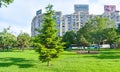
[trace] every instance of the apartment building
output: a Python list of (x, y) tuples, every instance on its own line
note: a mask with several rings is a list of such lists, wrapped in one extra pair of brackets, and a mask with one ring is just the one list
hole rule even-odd
[(104, 14), (103, 12), (102, 17), (107, 18), (109, 18), (111, 22), (112, 21), (113, 21), (115, 25), (115, 27), (118, 27), (118, 24), (120, 24), (120, 17), (119, 12), (120, 11), (116, 10), (116, 6), (114, 5), (104, 5)]
[[(120, 25), (120, 17), (119, 12), (120, 11), (116, 10), (116, 6), (114, 5), (104, 5), (104, 13), (100, 15), (93, 15), (89, 14), (89, 5), (83, 4), (78, 4), (74, 5), (74, 13), (63, 15), (62, 14), (59, 10), (59, 12), (55, 12), (54, 16), (56, 17), (56, 29), (60, 30), (59, 31), (57, 34), (58, 36), (62, 36), (68, 31), (74, 30), (72, 31), (76, 32), (86, 24), (87, 21), (88, 23), (88, 20), (97, 16), (104, 17), (104, 18), (108, 18), (115, 23), (115, 25), (117, 28), (119, 23)], [(35, 32), (35, 28), (41, 28), (42, 26), (42, 18), (44, 15), (42, 14), (42, 10), (38, 10), (37, 12), (36, 10), (36, 15), (33, 19), (31, 25), (31, 35), (34, 36), (38, 34), (36, 30)]]
[[(35, 36), (39, 33), (36, 31), (36, 29), (41, 28), (42, 28), (42, 22), (44, 14), (42, 14), (42, 10), (41, 9), (37, 11), (36, 10), (36, 15), (33, 19), (31, 25), (31, 36)], [(56, 17), (56, 28), (58, 31), (57, 35), (60, 36), (62, 36), (62, 20), (61, 22), (62, 18), (62, 13), (60, 12), (55, 12), (54, 17)]]

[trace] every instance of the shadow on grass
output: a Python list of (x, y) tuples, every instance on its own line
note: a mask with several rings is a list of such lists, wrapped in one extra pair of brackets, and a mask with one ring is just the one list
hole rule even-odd
[(23, 58), (0, 58), (0, 67), (8, 67), (14, 65), (18, 66), (20, 68), (27, 68), (35, 66), (33, 65), (35, 64), (32, 64), (30, 63), (34, 61), (30, 60), (27, 60)]
[(120, 52), (113, 52), (115, 51), (111, 52), (107, 51), (105, 52), (101, 52), (100, 55), (96, 55), (92, 56), (93, 55), (87, 56), (83, 56), (86, 57), (92, 57), (90, 58), (94, 57), (92, 58), (103, 59), (120, 59)]

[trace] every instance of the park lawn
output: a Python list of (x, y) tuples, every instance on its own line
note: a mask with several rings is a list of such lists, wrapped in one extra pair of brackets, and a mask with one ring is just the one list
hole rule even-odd
[(64, 51), (60, 57), (60, 58), (57, 59), (52, 61), (52, 65), (49, 67), (46, 66), (46, 63), (41, 63), (38, 59), (38, 54), (33, 50), (26, 50), (23, 52), (19, 51), (9, 52), (0, 52), (0, 72), (120, 72), (120, 50), (103, 50), (99, 53), (101, 54), (77, 54), (74, 52), (70, 52)]

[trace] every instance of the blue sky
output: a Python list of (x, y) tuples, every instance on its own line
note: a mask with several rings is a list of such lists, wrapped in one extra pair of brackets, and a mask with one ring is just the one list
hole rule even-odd
[(0, 8), (0, 31), (2, 31), (2, 29), (10, 26), (11, 28), (11, 32), (17, 35), (17, 34), (21, 32), (21, 31), (26, 32), (30, 34), (31, 32), (31, 22), (36, 13), (37, 10), (42, 9), (44, 13), (45, 9), (44, 9), (49, 3), (54, 5), (54, 9), (57, 11), (62, 11), (63, 14), (70, 14), (74, 12), (74, 4), (89, 4), (89, 8), (90, 14), (102, 14), (104, 9), (103, 10), (105, 4), (106, 5), (116, 5), (117, 10), (120, 10), (120, 0), (14, 0), (14, 2), (7, 7), (8, 8), (4, 7)]

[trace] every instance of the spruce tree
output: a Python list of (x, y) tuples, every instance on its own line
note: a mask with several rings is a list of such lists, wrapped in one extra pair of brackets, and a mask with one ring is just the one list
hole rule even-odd
[(64, 51), (63, 50), (63, 47), (64, 43), (62, 43), (60, 38), (61, 37), (57, 36), (58, 29), (57, 31), (56, 26), (55, 20), (56, 20), (54, 16), (54, 10), (52, 8), (53, 6), (49, 4), (46, 8), (46, 13), (44, 13), (43, 21), (42, 23), (42, 27), (41, 29), (37, 29), (37, 30), (39, 33), (35, 38), (35, 42), (37, 43), (35, 43), (37, 47), (37, 50), (35, 51), (39, 52), (39, 57), (40, 61), (45, 62), (47, 62), (47, 66), (51, 65), (50, 64), (50, 61), (55, 58), (59, 57), (60, 52)]

